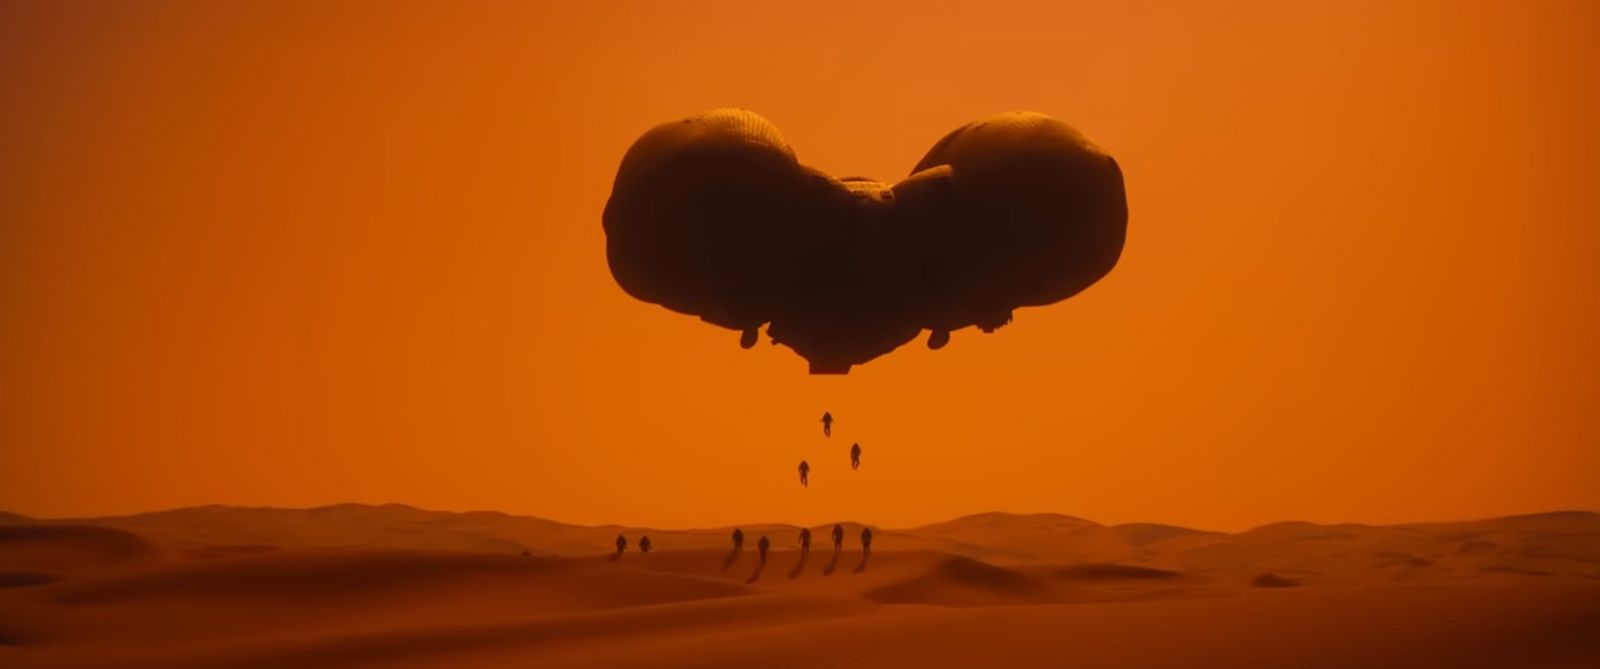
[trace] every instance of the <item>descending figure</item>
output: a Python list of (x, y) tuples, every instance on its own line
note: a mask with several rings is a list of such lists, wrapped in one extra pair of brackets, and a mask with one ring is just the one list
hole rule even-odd
[(798, 472), (799, 470), (800, 481), (802, 485), (808, 487), (808, 476), (810, 468), (806, 461), (802, 460), (799, 465)]
[(627, 541), (624, 535), (619, 534), (615, 542), (616, 548), (616, 553), (619, 555), (623, 553), (627, 546)]
[(758, 550), (761, 563), (765, 565), (767, 558), (767, 554), (770, 547), (770, 542), (764, 534), (758, 542)]
[(871, 528), (863, 527), (861, 538), (862, 549), (863, 555), (870, 554), (872, 538)]
[(845, 533), (844, 529), (841, 524), (836, 524), (832, 531), (832, 538), (834, 549), (836, 553), (842, 550), (842, 543), (844, 539)]
[(640, 538), (639, 543), (639, 549), (641, 553), (649, 553), (652, 548), (652, 543), (649, 537), (647, 535)]
[(810, 553), (809, 552), (812, 534), (809, 528), (802, 528), (799, 535), (802, 555)]
[(742, 549), (742, 545), (744, 538), (744, 536), (741, 529), (737, 528), (732, 532), (732, 538), (733, 546), (736, 551)]
[(859, 468), (860, 464), (860, 458), (862, 450), (859, 443), (854, 443), (850, 451), (851, 461), (851, 468), (854, 470)]
[(831, 427), (833, 420), (831, 413), (825, 412), (822, 417), (821, 421), (823, 424), (823, 431), (825, 436), (831, 436)]

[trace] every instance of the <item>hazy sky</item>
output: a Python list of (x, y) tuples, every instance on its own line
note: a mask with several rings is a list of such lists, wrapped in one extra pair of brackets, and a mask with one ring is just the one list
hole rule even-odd
[[(1231, 530), (1273, 520), (1388, 522), (1600, 507), (1600, 84), (1600, 3), (1422, 2), (1231, 2), (845, 3), (562, 2), (452, 3), (5, 3), (0, 6), (0, 509), (45, 516), (123, 513), (205, 503), (290, 506), (395, 501), (442, 509), (490, 508), (575, 522), (702, 526), (754, 521), (920, 523), (978, 511), (1058, 511), (1110, 523), (1143, 519)], [(1065, 118), (1115, 156), (1125, 171), (1131, 215), (1124, 259), (1108, 278), (1066, 303), (1016, 312), (1015, 323), (989, 336), (965, 329), (938, 353), (916, 343), (840, 377), (808, 377), (804, 361), (782, 346), (740, 350), (737, 334), (626, 297), (606, 270), (600, 215), (621, 153), (651, 125), (719, 105), (749, 107), (777, 123), (805, 163), (836, 173), (900, 178), (944, 132), (993, 112), (1024, 108)], [(864, 445), (864, 468), (848, 471), (850, 442)], [(795, 482), (800, 458), (813, 464), (810, 489)], [(824, 409), (838, 418), (832, 440), (819, 434)]]

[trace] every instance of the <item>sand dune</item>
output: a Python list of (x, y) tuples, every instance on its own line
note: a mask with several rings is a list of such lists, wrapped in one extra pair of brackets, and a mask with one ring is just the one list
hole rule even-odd
[[(273, 547), (285, 549), (384, 549), (447, 550), (520, 553), (525, 550), (536, 555), (569, 556), (611, 553), (613, 540), (620, 532), (635, 537), (645, 533), (673, 549), (725, 547), (732, 528), (697, 530), (669, 530), (615, 526), (579, 526), (533, 517), (511, 515), (493, 511), (451, 512), (424, 510), (401, 504), (342, 504), (308, 509), (287, 509), (217, 506), (196, 507), (116, 517), (73, 519), (69, 522), (126, 530), (174, 551), (207, 551), (222, 547)], [(753, 538), (763, 533), (792, 537), (799, 529), (793, 525), (763, 524), (744, 527)]]
[(687, 637), (628, 649), (598, 648), (507, 666), (572, 667), (622, 666), (654, 668), (776, 666), (945, 667), (1277, 667), (1299, 669), (1396, 667), (1573, 668), (1590, 666), (1600, 653), (1600, 639), (1588, 633), (1600, 609), (1595, 590), (1454, 588), (1450, 589), (1379, 588), (1298, 590), (1212, 598), (1142, 603), (963, 608), (886, 607), (876, 616), (823, 620), (802, 627), (762, 628), (711, 642)]
[(162, 555), (148, 542), (135, 534), (107, 528), (82, 525), (20, 524), (16, 525), (0, 525), (0, 573), (39, 572), (63, 575), (100, 570), (134, 567), (158, 561)]
[[(282, 667), (834, 667), (1060, 667), (1592, 667), (1600, 658), (1600, 515), (1567, 512), (1454, 523), (1373, 526), (1278, 523), (1231, 535), (1150, 524), (1106, 526), (1068, 516), (984, 514), (909, 530), (880, 530), (874, 553), (797, 550), (794, 526), (749, 525), (745, 550), (730, 552), (726, 530), (650, 531), (661, 551), (605, 555), (615, 534), (638, 528), (582, 527), (500, 514), (453, 514), (393, 506), (344, 505), (303, 511), (214, 507), (67, 523), (36, 520), (0, 524), (0, 667), (273, 668)], [(752, 545), (764, 533), (776, 546), (763, 565)], [(437, 538), (441, 547), (413, 546)]]
[(868, 591), (865, 595), (870, 600), (887, 604), (930, 604), (944, 606), (985, 606), (1044, 603), (1061, 600), (1062, 596), (1051, 582), (1010, 569), (962, 557), (951, 557), (938, 562), (928, 573)]
[[(1235, 571), (1246, 566), (1260, 572), (1279, 567), (1268, 556), (1279, 555), (1289, 562), (1362, 556), (1374, 562), (1408, 562), (1390, 553), (1444, 562), (1454, 570), (1458, 558), (1477, 557), (1490, 564), (1495, 558), (1539, 553), (1554, 561), (1581, 562), (1600, 548), (1600, 513), (1569, 511), (1462, 522), (1374, 526), (1348, 524), (1276, 523), (1233, 534), (1147, 523), (1108, 526), (1060, 514), (978, 514), (913, 529), (877, 529), (878, 545), (889, 550), (929, 550), (1003, 564), (1095, 562), (1126, 563), (1184, 571)], [(126, 516), (49, 521), (119, 529), (139, 535), (161, 549), (214, 557), (279, 549), (384, 549), (453, 550), (563, 556), (604, 555), (619, 532), (635, 539), (648, 533), (661, 551), (727, 548), (731, 527), (685, 530), (615, 526), (578, 526), (538, 518), (485, 511), (459, 513), (423, 510), (400, 504), (377, 505), (343, 504), (309, 509), (285, 509), (208, 506)], [(767, 523), (742, 525), (751, 545), (764, 533), (780, 548), (797, 547), (798, 526)], [(832, 523), (811, 527), (819, 547), (825, 547)], [(847, 544), (853, 546), (862, 525), (846, 521)], [(1546, 563), (1557, 572), (1575, 566)], [(1370, 565), (1363, 562), (1356, 571), (1364, 573)]]

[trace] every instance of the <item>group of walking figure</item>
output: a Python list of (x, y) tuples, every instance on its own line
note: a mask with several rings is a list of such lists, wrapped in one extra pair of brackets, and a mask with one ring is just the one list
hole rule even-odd
[[(730, 565), (743, 550), (745, 535), (741, 528), (735, 528), (731, 535), (733, 548), (724, 564), (724, 568)], [(808, 528), (800, 528), (799, 535), (801, 562), (796, 568), (797, 575), (805, 559), (809, 556), (813, 532)], [(864, 568), (866, 558), (870, 555), (873, 536), (871, 528), (863, 526), (860, 535), (862, 562), (859, 568)], [(842, 524), (834, 524), (831, 534), (836, 564), (838, 555), (842, 552), (846, 531)], [(762, 535), (756, 544), (761, 567), (765, 566), (772, 543), (766, 535)], [(852, 470), (859, 469), (862, 450), (859, 443), (853, 443), (849, 452)], [(612, 559), (617, 559), (627, 550), (629, 543), (626, 536), (619, 534), (615, 540), (616, 552)], [(824, 412), (821, 419), (824, 436), (831, 437), (834, 419), (829, 412)], [(799, 465), (800, 485), (808, 487), (810, 467), (804, 459)], [(642, 553), (650, 553), (653, 547), (651, 540), (646, 534), (638, 539), (638, 550)], [(752, 576), (752, 580), (759, 577), (759, 567), (756, 575)], [(831, 572), (831, 566), (824, 573)]]
[[(845, 530), (842, 524), (835, 524), (832, 530), (833, 551), (838, 552), (842, 551), (845, 534)], [(809, 554), (813, 534), (809, 528), (801, 528), (799, 534), (799, 541), (802, 554)], [(860, 540), (863, 554), (869, 554), (871, 549), (872, 533), (870, 528), (863, 526), (860, 536)], [(770, 541), (766, 535), (762, 535), (757, 543), (757, 548), (760, 560), (764, 563), (771, 545)], [(741, 529), (735, 528), (732, 534), (733, 549), (737, 552), (742, 550), (744, 541), (744, 534)]]
[[(849, 452), (852, 470), (860, 469), (862, 449), (859, 443), (853, 443)], [(803, 487), (808, 487), (809, 481), (810, 466), (806, 460), (802, 460), (798, 467), (800, 483)], [(823, 426), (824, 437), (831, 437), (831, 430), (834, 420), (830, 412), (825, 411), (821, 419)]]
[[(834, 551), (838, 552), (842, 550), (846, 532), (842, 524), (835, 524), (831, 533)], [(859, 536), (863, 554), (869, 554), (871, 550), (872, 530), (864, 525)], [(809, 528), (800, 528), (799, 541), (802, 553), (809, 553), (813, 534)], [(772, 544), (766, 535), (762, 535), (757, 543), (757, 548), (761, 562), (765, 562)], [(741, 528), (735, 528), (732, 534), (732, 542), (734, 551), (742, 551), (744, 542), (744, 534)], [(649, 553), (653, 548), (652, 541), (648, 535), (643, 535), (638, 542), (638, 550), (642, 553)], [(629, 544), (626, 535), (619, 534), (615, 541), (616, 553), (620, 555), (626, 551)]]

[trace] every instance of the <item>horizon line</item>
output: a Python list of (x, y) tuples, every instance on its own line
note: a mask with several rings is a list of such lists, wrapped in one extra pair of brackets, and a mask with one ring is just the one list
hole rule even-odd
[(967, 513), (940, 520), (905, 527), (889, 527), (853, 520), (838, 520), (812, 525), (773, 521), (742, 523), (703, 527), (671, 527), (614, 523), (582, 524), (538, 515), (515, 513), (493, 509), (452, 510), (422, 507), (404, 502), (340, 502), (309, 506), (285, 506), (209, 503), (113, 514), (45, 517), (29, 515), (0, 508), (0, 515), (12, 515), (32, 521), (66, 523), (74, 521), (92, 521), (213, 508), (270, 511), (310, 512), (341, 507), (358, 507), (376, 509), (384, 507), (400, 507), (414, 511), (462, 515), (487, 513), (522, 519), (536, 520), (580, 528), (629, 528), (642, 530), (684, 532), (720, 531), (749, 526), (775, 525), (796, 528), (819, 527), (834, 524), (853, 524), (874, 527), (882, 531), (910, 531), (984, 515), (997, 515), (1017, 517), (1050, 516), (1076, 520), (1102, 527), (1115, 527), (1131, 525), (1158, 525), (1202, 532), (1225, 534), (1238, 534), (1276, 525), (1299, 523), (1330, 527), (1337, 526), (1392, 527), (1423, 524), (1474, 522), (1572, 514), (1600, 515), (1600, 510), (1569, 508), (1443, 520), (1418, 520), (1388, 523), (1370, 523), (1350, 521), (1326, 522), (1286, 519), (1256, 524), (1237, 531), (1215, 530), (1158, 521), (1133, 521), (1117, 523), (1104, 523), (1083, 517), (1054, 511), (1024, 512), (991, 510)]

